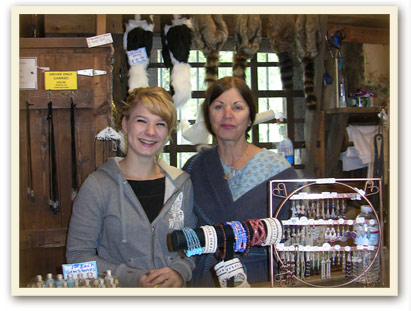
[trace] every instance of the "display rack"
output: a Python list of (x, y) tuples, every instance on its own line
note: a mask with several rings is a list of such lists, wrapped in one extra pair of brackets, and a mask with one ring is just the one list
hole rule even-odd
[[(385, 282), (384, 271), (384, 261), (382, 257), (383, 231), (382, 180), (377, 178), (340, 179), (329, 178), (321, 179), (273, 180), (269, 183), (270, 194), (269, 217), (277, 218), (283, 208), (291, 208), (291, 218), (282, 221), (283, 239), (280, 243), (270, 246), (270, 274), (271, 287), (280, 286), (297, 286), (328, 287), (357, 286), (365, 287), (378, 286), (384, 286)], [(359, 235), (370, 234), (370, 227), (378, 229), (378, 242), (374, 245), (363, 245), (353, 240)], [(374, 219), (366, 220), (358, 216), (360, 205), (370, 205)], [(293, 183), (297, 186), (291, 193), (287, 193), (287, 183)], [(371, 274), (377, 267), (379, 279), (371, 278)], [(273, 199), (283, 199), (278, 207), (273, 205)], [(366, 228), (365, 231), (355, 232), (354, 226)], [(365, 255), (373, 254), (370, 261), (365, 261)], [(278, 265), (276, 270), (273, 265)]]

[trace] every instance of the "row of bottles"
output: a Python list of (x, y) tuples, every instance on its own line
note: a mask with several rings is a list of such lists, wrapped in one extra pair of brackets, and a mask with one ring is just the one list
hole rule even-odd
[[(362, 205), (361, 210), (356, 219), (356, 223), (354, 227), (354, 230), (363, 234), (358, 234), (354, 240), (354, 244), (356, 244), (357, 248), (363, 246), (375, 246), (374, 250), (367, 249), (357, 253), (352, 259), (353, 271), (353, 277), (355, 278), (359, 276), (370, 266), (369, 270), (358, 279), (357, 282), (366, 286), (374, 286), (381, 280), (380, 257), (377, 253), (377, 247), (379, 243), (379, 227), (376, 218), (372, 212), (372, 208), (368, 205)], [(375, 261), (371, 264), (375, 257)]]
[(68, 274), (67, 279), (63, 279), (63, 274), (57, 274), (56, 278), (54, 278), (52, 273), (48, 273), (45, 279), (43, 279), (42, 275), (37, 275), (29, 287), (38, 288), (113, 288), (120, 287), (118, 279), (115, 275), (112, 275), (111, 270), (107, 270), (106, 273), (96, 279), (91, 271), (87, 275), (85, 278), (82, 273), (78, 273), (76, 278), (73, 277), (73, 274)]

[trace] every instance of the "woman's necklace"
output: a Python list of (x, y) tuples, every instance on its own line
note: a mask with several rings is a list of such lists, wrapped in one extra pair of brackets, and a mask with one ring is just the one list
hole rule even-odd
[[(231, 165), (227, 164), (231, 169), (232, 167), (232, 176), (235, 177), (237, 169), (236, 170), (236, 165), (240, 163), (241, 163), (242, 159), (247, 156), (248, 144), (247, 144), (245, 149), (242, 153), (242, 155), (238, 159), (233, 161)], [(230, 175), (226, 173), (225, 173), (223, 177), (224, 179), (228, 180), (230, 179)], [(225, 163), (224, 160), (223, 162)]]

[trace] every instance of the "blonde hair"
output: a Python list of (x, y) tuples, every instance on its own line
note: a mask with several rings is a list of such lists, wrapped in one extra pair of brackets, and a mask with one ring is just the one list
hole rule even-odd
[(121, 120), (125, 117), (127, 121), (130, 116), (132, 110), (139, 104), (143, 104), (152, 114), (157, 115), (163, 119), (167, 123), (168, 129), (168, 134), (170, 137), (172, 133), (177, 130), (177, 113), (171, 96), (164, 88), (158, 87), (148, 87), (144, 88), (135, 88), (127, 97), (121, 110)]

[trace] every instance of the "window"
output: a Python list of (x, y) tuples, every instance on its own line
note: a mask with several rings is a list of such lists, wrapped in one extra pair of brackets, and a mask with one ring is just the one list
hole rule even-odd
[[(293, 141), (295, 161), (294, 165), (296, 169), (302, 169), (302, 153), (304, 149), (304, 97), (301, 83), (298, 91), (283, 92), (277, 55), (270, 50), (268, 40), (263, 40), (260, 50), (248, 64), (246, 71), (246, 82), (254, 92), (257, 98), (258, 112), (263, 112), (271, 109), (279, 116), (283, 116), (282, 120), (273, 120), (256, 125), (250, 132), (250, 141), (256, 145), (277, 152), (278, 143), (287, 136)], [(181, 130), (182, 126), (189, 126), (195, 122), (198, 108), (204, 98), (206, 86), (204, 82), (205, 72), (204, 66), (206, 59), (201, 51), (190, 50), (189, 61), (191, 68), (191, 83), (192, 97), (183, 107), (178, 109), (178, 118), (181, 124), (178, 131), (164, 149), (163, 158), (170, 164), (179, 168), (183, 167), (186, 161), (197, 152), (196, 147), (182, 137)], [(170, 89), (170, 73), (163, 63), (161, 52), (161, 38), (155, 37), (154, 42), (151, 62), (149, 68), (150, 86), (161, 86), (168, 90)], [(219, 78), (232, 75), (233, 43), (230, 38), (221, 52), (220, 50), (220, 63), (218, 72)], [(209, 135), (209, 144), (213, 143), (211, 135)]]

